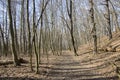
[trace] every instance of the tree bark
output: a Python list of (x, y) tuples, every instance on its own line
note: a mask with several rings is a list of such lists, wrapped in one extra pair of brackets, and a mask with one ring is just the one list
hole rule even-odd
[(72, 13), (72, 0), (70, 0), (70, 14), (69, 14), (71, 25), (71, 31), (70, 29), (72, 43), (75, 55), (76, 56), (78, 56), (77, 51), (75, 45), (75, 41), (74, 36), (73, 32), (74, 34), (73, 30), (74, 32), (73, 28), (73, 24)]
[(40, 73), (39, 72), (39, 59), (37, 51), (36, 42), (36, 35), (37, 33), (36, 32), (37, 28), (36, 30), (37, 26), (35, 24), (35, 0), (33, 0), (33, 32), (34, 36), (33, 34), (33, 40), (34, 50), (36, 61), (35, 62), (36, 70), (36, 74)]
[(3, 55), (7, 56), (6, 50), (6, 46), (5, 39), (3, 31), (1, 27), (1, 23), (0, 25), (0, 29), (1, 35), (3, 46)]
[(92, 31), (91, 31), (93, 38), (93, 45), (94, 43), (93, 53), (97, 53), (97, 41), (96, 28), (94, 18), (94, 10), (93, 6), (94, 6), (93, 0), (89, 0), (90, 6), (90, 13), (91, 21), (93, 28), (92, 26)]
[(75, 56), (78, 56), (77, 51), (75, 45), (74, 32), (73, 33), (74, 29), (73, 31), (73, 25), (72, 12), (72, 0), (70, 0), (70, 9), (69, 11), (67, 0), (66, 0), (67, 10), (69, 18), (70, 18), (70, 22), (71, 26), (69, 27), (71, 38), (73, 48)]
[(15, 40), (14, 42), (15, 39), (14, 34), (13, 23), (12, 18), (11, 5), (11, 0), (6, 1), (8, 2), (8, 7), (9, 21), (9, 25), (10, 31), (12, 42), (12, 52), (14, 63), (15, 66), (19, 66), (20, 64), (18, 59), (17, 52), (15, 48)]
[(31, 71), (33, 71), (32, 64), (32, 50), (31, 37), (30, 25), (29, 18), (29, 0), (27, 0), (27, 4), (26, 2), (27, 8), (27, 21), (28, 33), (28, 53), (30, 56), (30, 65)]
[(112, 39), (112, 33), (111, 28), (110, 15), (109, 2), (109, 0), (106, 0), (106, 8), (107, 12), (105, 17), (107, 21), (108, 27), (107, 25), (108, 32), (109, 40)]

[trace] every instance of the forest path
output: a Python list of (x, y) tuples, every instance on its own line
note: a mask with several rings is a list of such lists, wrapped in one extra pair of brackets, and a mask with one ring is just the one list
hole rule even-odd
[(80, 56), (74, 56), (74, 53), (70, 52), (62, 52), (64, 53), (60, 56), (55, 56), (55, 58), (48, 64), (52, 64), (50, 71), (49, 71), (45, 80), (118, 80), (115, 73), (115, 69), (108, 63), (108, 59), (109, 61), (114, 59), (120, 55), (120, 53), (114, 53), (114, 56), (113, 53), (109, 53), (99, 54), (99, 56), (97, 55), (93, 55), (90, 53), (86, 53), (88, 52), (84, 53), (78, 55)]

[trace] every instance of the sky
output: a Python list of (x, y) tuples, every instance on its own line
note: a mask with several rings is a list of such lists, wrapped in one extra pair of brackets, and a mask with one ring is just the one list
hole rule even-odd
[[(79, 16), (79, 17), (77, 17), (78, 20), (82, 18), (81, 17), (84, 18), (88, 17), (86, 16), (88, 13), (89, 9), (89, 5), (88, 0), (74, 0), (76, 8), (76, 15)], [(55, 7), (57, 5), (58, 6), (58, 5), (60, 2), (61, 0), (56, 0), (52, 0), (53, 4), (52, 7), (53, 5), (54, 11), (56, 14), (57, 12), (56, 17), (60, 17), (58, 19), (60, 18), (61, 14), (60, 10), (59, 9), (61, 8), (59, 4), (59, 6), (60, 7)], [(94, 4), (98, 7), (96, 8), (99, 9), (99, 12), (105, 12), (104, 5), (102, 5), (104, 2), (104, 0), (95, 0), (93, 1), (97, 4)], [(17, 10), (17, 21), (19, 21), (20, 20), (21, 6), (19, 1), (22, 1), (20, 0), (18, 0), (18, 5), (16, 6)], [(39, 16), (40, 14), (40, 2), (43, 0), (35, 0), (36, 2), (36, 15)], [(0, 14), (3, 14), (3, 11), (6, 12), (6, 7), (3, 8), (3, 3), (4, 3), (8, 0), (0, 0)], [(66, 11), (66, 4), (65, 0), (62, 0), (62, 1), (64, 15), (67, 19), (68, 17), (68, 15)], [(50, 2), (47, 8), (48, 19), (50, 19), (51, 15), (51, 7), (50, 3), (52, 2)], [(114, 4), (118, 4), (115, 2), (119, 2), (120, 4), (120, 1), (118, 0), (111, 0), (116, 8), (114, 9), (116, 9), (120, 11), (120, 8), (118, 8), (116, 7), (120, 7), (120, 6)], [(32, 0), (29, 0), (30, 5), (29, 9), (30, 11), (29, 12), (31, 16), (30, 17), (32, 20), (32, 8), (33, 10), (32, 5)], [(0, 22), (2, 22), (3, 16), (4, 15), (0, 15)], [(59, 3), (57, 4), (55, 4), (53, 3), (57, 1)], [(81, 12), (84, 11), (85, 11), (85, 13)], [(15, 1), (17, 0), (13, 0), (11, 1)], [(5, 6), (7, 5), (5, 4), (4, 4)]]

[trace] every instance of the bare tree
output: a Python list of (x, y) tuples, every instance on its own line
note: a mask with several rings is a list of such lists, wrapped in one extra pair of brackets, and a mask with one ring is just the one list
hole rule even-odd
[(26, 34), (25, 30), (26, 32), (25, 21), (25, 1), (23, 0), (21, 2), (21, 14), (20, 18), (21, 16), (20, 25), (21, 26), (20, 29), (21, 27), (20, 32), (20, 48), (22, 49), (20, 49), (22, 53), (24, 53), (25, 55), (26, 51), (26, 43), (27, 45), (26, 40)]
[(11, 6), (11, 0), (6, 1), (8, 2), (8, 7), (9, 21), (9, 25), (10, 31), (12, 42), (12, 51), (14, 63), (15, 66), (19, 66), (20, 64), (19, 60), (18, 59), (17, 52), (15, 48), (16, 48), (15, 45), (15, 37), (14, 36), (15, 32), (14, 34), (13, 23), (12, 17)]
[(73, 49), (76, 57), (77, 55), (78, 57), (77, 51), (75, 45), (74, 33), (73, 35), (74, 31), (73, 33), (74, 29), (73, 31), (74, 27), (73, 29), (74, 26), (73, 25), (73, 21), (72, 12), (73, 14), (72, 7), (73, 9), (72, 5), (73, 3), (72, 2), (74, 1), (70, 0), (70, 7), (68, 7), (68, 3), (67, 0), (66, 0), (67, 10), (70, 21), (70, 26), (71, 24), (70, 28), (68, 25), (70, 31), (71, 39), (73, 47)]
[(106, 12), (107, 11), (105, 15), (105, 17), (107, 21), (107, 28), (108, 32), (109, 40), (112, 39), (112, 32), (111, 28), (110, 15), (109, 2), (109, 0), (105, 0), (106, 4), (105, 3), (106, 8)]
[(0, 23), (0, 27), (1, 37), (3, 45), (3, 55), (4, 53), (6, 57), (7, 54), (6, 53), (6, 45), (5, 40), (4, 33), (2, 29), (1, 25)]
[(27, 8), (27, 21), (28, 33), (28, 52), (30, 55), (30, 65), (31, 71), (33, 71), (32, 64), (32, 50), (31, 37), (31, 33), (30, 28), (31, 30), (30, 26), (29, 17), (29, 0), (27, 0), (27, 4), (26, 2)]
[(113, 16), (115, 16), (116, 26), (115, 30), (116, 28), (116, 32), (119, 32), (120, 30), (119, 24), (118, 17), (117, 13), (113, 4), (110, 0), (109, 2), (111, 3), (113, 10)]
[(12, 3), (13, 7), (12, 5), (12, 11), (13, 15), (12, 13), (13, 18), (13, 22), (14, 30), (15, 42), (16, 50), (18, 54), (19, 52), (19, 46), (18, 42), (17, 29), (17, 22), (16, 24), (17, 19), (16, 21), (17, 15), (17, 8), (16, 10), (17, 5), (16, 1), (13, 1)]
[(36, 13), (35, 8), (35, 0), (33, 0), (33, 37), (32, 42), (34, 47), (34, 51), (36, 59), (35, 63), (36, 61), (36, 73), (40, 72), (39, 71), (39, 59), (37, 47), (36, 42), (36, 38), (38, 37), (37, 34), (37, 28), (39, 24), (39, 22), (41, 19), (45, 10), (47, 5), (50, 0), (48, 0), (46, 1), (44, 6), (41, 11), (41, 13), (37, 21), (37, 24), (35, 21), (35, 17)]
[(34, 46), (34, 50), (36, 61), (35, 60), (36, 68), (36, 74), (38, 74), (39, 70), (39, 65), (38, 54), (37, 50), (36, 41), (37, 33), (36, 32), (37, 28), (35, 22), (35, 0), (33, 0), (33, 40), (32, 41)]
[(94, 6), (93, 8), (94, 5), (93, 0), (89, 0), (90, 6), (90, 13), (91, 21), (93, 28), (92, 26), (92, 31), (91, 32), (93, 37), (94, 47), (93, 52), (96, 53), (97, 53), (97, 41), (96, 28), (94, 18)]

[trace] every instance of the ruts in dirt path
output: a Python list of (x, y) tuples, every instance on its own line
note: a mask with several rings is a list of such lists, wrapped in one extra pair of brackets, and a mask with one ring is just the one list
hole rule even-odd
[(51, 67), (51, 68), (48, 73), (45, 79), (46, 80), (118, 80), (117, 76), (116, 78), (115, 70), (109, 63), (109, 61), (117, 58), (120, 54), (120, 53), (108, 53), (110, 54), (106, 53), (98, 55), (93, 55), (90, 53), (82, 53), (80, 54), (79, 52), (79, 56), (74, 56), (74, 53), (70, 52), (66, 52), (68, 51), (64, 52), (63, 53), (61, 56), (54, 56), (54, 59), (51, 60), (49, 64), (53, 65)]

